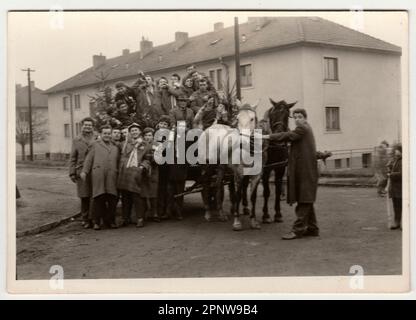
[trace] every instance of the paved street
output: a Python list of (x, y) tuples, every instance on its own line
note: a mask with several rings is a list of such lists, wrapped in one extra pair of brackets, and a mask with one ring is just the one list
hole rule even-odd
[[(185, 221), (167, 221), (160, 223), (148, 223), (145, 228), (137, 229), (133, 225), (123, 229), (94, 231), (82, 229), (78, 220), (46, 232), (31, 236), (25, 236), (17, 239), (17, 279), (48, 279), (50, 266), (56, 264), (64, 266), (65, 277), (73, 279), (118, 278), (187, 277), (248, 276), (303, 276), (348, 275), (350, 266), (357, 264), (363, 266), (365, 275), (401, 274), (401, 232), (387, 230), (386, 198), (376, 198), (374, 188), (319, 187), (316, 209), (321, 232), (321, 237), (286, 241), (279, 239), (283, 233), (289, 231), (294, 218), (294, 207), (283, 204), (284, 223), (279, 224), (263, 225), (261, 230), (249, 230), (247, 220), (245, 231), (237, 232), (231, 231), (231, 222), (204, 222), (200, 194), (188, 195), (185, 199)], [(46, 192), (32, 189), (52, 190), (56, 193), (38, 193), (38, 197), (24, 198), (27, 218), (29, 213), (28, 206), (34, 210), (46, 204), (52, 208), (48, 218), (73, 214), (78, 210), (78, 203), (75, 199), (75, 187), (66, 178), (67, 171), (52, 169), (43, 169), (32, 175), (28, 173), (31, 169), (19, 169), (17, 181), (24, 197), (31, 188), (33, 192)], [(62, 203), (51, 203), (52, 195), (60, 197)], [(259, 190), (258, 217), (261, 213), (262, 198)], [(18, 209), (18, 220), (22, 210)]]
[(72, 216), (79, 211), (78, 199), (76, 195), (76, 190), (75, 186), (68, 177), (68, 170), (60, 170), (52, 168), (17, 168), (17, 185), (21, 194), (22, 198), (17, 201), (16, 227), (18, 232), (32, 229), (68, 217)]

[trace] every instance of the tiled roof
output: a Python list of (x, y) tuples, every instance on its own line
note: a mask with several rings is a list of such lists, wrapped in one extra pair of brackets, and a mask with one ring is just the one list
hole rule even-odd
[[(45, 93), (51, 93), (73, 88), (91, 85), (99, 82), (97, 75), (103, 74), (108, 76), (106, 80), (113, 80), (135, 76), (139, 70), (149, 72), (193, 64), (234, 55), (234, 26), (188, 38), (187, 42), (176, 51), (174, 42), (154, 47), (152, 51), (141, 59), (138, 51), (106, 60), (105, 64), (95, 69), (91, 67), (68, 79), (48, 89)], [(341, 46), (364, 49), (369, 49), (401, 54), (401, 48), (394, 45), (327, 20), (315, 17), (280, 17), (270, 19), (260, 30), (256, 30), (256, 24), (251, 22), (240, 24), (239, 34), (246, 36), (246, 42), (240, 42), (240, 51), (242, 55), (259, 50), (267, 49), (296, 44), (317, 44)]]
[[(48, 97), (43, 90), (39, 89), (35, 87), (32, 87), (31, 97), (31, 101), (32, 107), (48, 107)], [(17, 88), (16, 89), (16, 107), (28, 107), (28, 86)]]

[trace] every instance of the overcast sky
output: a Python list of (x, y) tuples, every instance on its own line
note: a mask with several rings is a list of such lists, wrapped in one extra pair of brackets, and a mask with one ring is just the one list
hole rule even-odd
[(152, 41), (155, 46), (173, 41), (175, 31), (186, 31), (192, 36), (211, 31), (215, 22), (224, 22), (225, 27), (233, 25), (234, 17), (238, 15), (240, 23), (246, 22), (248, 16), (318, 16), (341, 24), (402, 47), (403, 51), (403, 62), (407, 61), (407, 18), (406, 13), (398, 12), (367, 12), (363, 13), (343, 12), (185, 12), (73, 12), (61, 13), (39, 12), (16, 12), (8, 14), (8, 41), (9, 75), (19, 83), (26, 85), (27, 81), (26, 74), (20, 69), (29, 67), (37, 70), (31, 75), (39, 89), (46, 89), (76, 74), (92, 65), (92, 55), (101, 53), (109, 58), (121, 55), (122, 49), (127, 48), (132, 52), (139, 50), (139, 43), (142, 35)]

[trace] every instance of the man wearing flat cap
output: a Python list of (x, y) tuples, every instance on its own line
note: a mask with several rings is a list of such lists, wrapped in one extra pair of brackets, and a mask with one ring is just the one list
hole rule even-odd
[(149, 160), (146, 159), (146, 155), (151, 151), (151, 146), (143, 140), (141, 125), (134, 123), (129, 126), (129, 134), (131, 139), (124, 144), (122, 148), (117, 186), (121, 193), (123, 220), (123, 225), (126, 226), (131, 223), (131, 213), (133, 205), (134, 204), (137, 220), (137, 227), (144, 227), (144, 217), (146, 205), (144, 199), (141, 195), (142, 191), (142, 179), (144, 171), (150, 168)]

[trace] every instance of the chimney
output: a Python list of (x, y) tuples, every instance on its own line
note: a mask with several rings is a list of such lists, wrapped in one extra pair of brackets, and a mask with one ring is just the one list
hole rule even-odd
[(182, 32), (179, 31), (175, 32), (175, 41), (174, 50), (176, 51), (184, 45), (188, 40), (188, 33), (186, 32)]
[(145, 39), (143, 36), (142, 39), (140, 42), (140, 58), (143, 59), (146, 55), (152, 51), (153, 47), (153, 42)]
[(224, 23), (222, 22), (218, 22), (214, 24), (214, 32), (224, 29)]
[(16, 84), (16, 91), (21, 89), (22, 87), (22, 85), (20, 84)]
[(123, 49), (122, 52), (122, 56), (126, 56), (129, 55), (130, 51), (129, 49)]
[(100, 66), (105, 64), (106, 60), (106, 57), (104, 56), (100, 53), (100, 55), (93, 55), (93, 67), (96, 68), (100, 67)]
[(31, 80), (30, 83), (31, 92), (32, 91), (36, 90), (35, 89), (35, 81)]
[(255, 24), (255, 30), (257, 31), (263, 28), (269, 22), (269, 18), (267, 17), (249, 17), (248, 19), (248, 23), (252, 23)]

